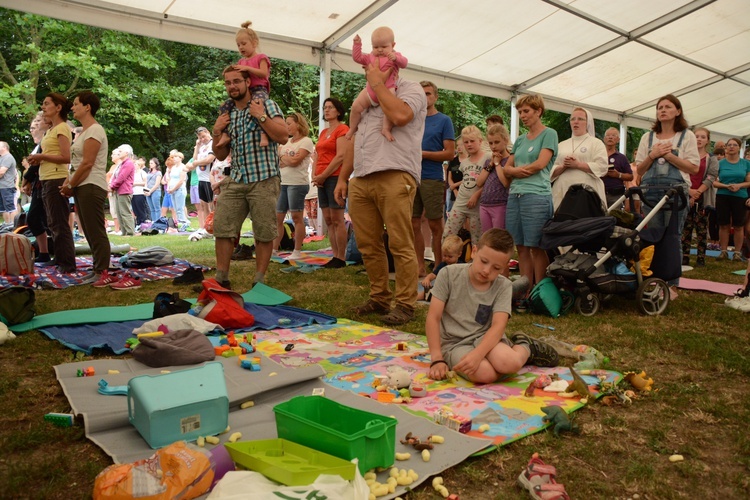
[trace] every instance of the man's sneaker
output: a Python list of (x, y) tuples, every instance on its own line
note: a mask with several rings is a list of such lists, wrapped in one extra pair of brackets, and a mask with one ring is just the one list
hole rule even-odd
[(122, 290), (137, 289), (141, 287), (142, 283), (141, 279), (137, 277), (132, 276), (126, 273), (121, 280), (111, 284), (110, 287), (115, 290)]
[(88, 273), (80, 278), (81, 280), (80, 284), (84, 285), (87, 284), (92, 284), (98, 281), (99, 277), (96, 273), (92, 271), (92, 272)]
[(100, 288), (106, 287), (120, 280), (120, 275), (116, 272), (111, 272), (107, 270), (104, 270), (99, 277), (99, 279), (92, 284), (93, 287)]
[(173, 281), (173, 285), (182, 285), (200, 283), (205, 279), (202, 269), (198, 267), (189, 266), (183, 273), (183, 274), (177, 277)]
[(528, 365), (532, 365), (542, 367), (556, 367), (559, 363), (559, 356), (556, 350), (550, 345), (528, 336), (522, 333), (516, 333), (511, 338), (511, 342), (515, 345), (524, 345), (529, 349), (530, 355), (526, 363)]
[(255, 245), (250, 246), (243, 244), (239, 244), (241, 245), (237, 246), (231, 257), (231, 260), (249, 260), (254, 258), (253, 253), (254, 255)]
[(297, 250), (294, 250), (287, 258), (287, 260), (299, 260), (303, 258), (301, 251)]

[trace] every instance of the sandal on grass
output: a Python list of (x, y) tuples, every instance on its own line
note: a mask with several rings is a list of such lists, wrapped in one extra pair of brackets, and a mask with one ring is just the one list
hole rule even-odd
[(381, 321), (389, 325), (402, 325), (411, 321), (414, 319), (414, 311), (406, 309), (400, 306), (397, 306), (388, 313), (381, 317)]
[(565, 489), (564, 485), (559, 483), (549, 483), (547, 484), (542, 484), (536, 485), (530, 493), (534, 499), (547, 500), (571, 500)]
[(538, 485), (545, 484), (555, 483), (556, 473), (555, 467), (544, 463), (536, 452), (534, 453), (527, 466), (519, 475), (517, 481), (520, 486), (533, 494), (534, 487)]
[(390, 309), (389, 307), (380, 304), (372, 300), (369, 300), (365, 303), (351, 308), (352, 312), (360, 316), (370, 314), (385, 314), (389, 313)]

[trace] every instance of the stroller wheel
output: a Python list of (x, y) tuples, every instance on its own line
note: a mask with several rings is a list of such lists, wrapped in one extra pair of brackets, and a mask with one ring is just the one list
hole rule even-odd
[(670, 301), (670, 294), (669, 287), (666, 282), (659, 278), (648, 278), (641, 283), (636, 293), (636, 298), (639, 310), (646, 315), (659, 315), (665, 311)]
[(584, 295), (580, 296), (575, 299), (575, 308), (577, 312), (584, 316), (592, 316), (596, 314), (600, 307), (600, 299), (597, 293), (589, 292)]

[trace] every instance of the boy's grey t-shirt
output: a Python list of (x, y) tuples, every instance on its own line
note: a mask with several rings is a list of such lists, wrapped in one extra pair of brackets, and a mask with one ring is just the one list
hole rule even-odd
[(471, 343), (489, 329), (494, 312), (505, 312), (511, 314), (512, 287), (510, 280), (500, 275), (486, 291), (478, 291), (470, 284), (469, 271), (471, 264), (455, 264), (444, 267), (437, 276), (432, 293), (433, 297), (445, 302), (444, 310), (440, 325), (441, 346), (443, 350), (454, 345)]

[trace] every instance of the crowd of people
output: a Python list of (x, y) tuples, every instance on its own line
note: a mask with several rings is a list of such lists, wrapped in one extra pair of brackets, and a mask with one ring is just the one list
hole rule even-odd
[[(29, 225), (39, 244), (38, 261), (49, 261), (47, 228), (54, 243), (54, 263), (62, 273), (75, 271), (73, 234), (69, 220), (72, 197), (80, 230), (94, 251), (94, 270), (84, 281), (106, 287), (117, 279), (108, 272), (109, 252), (104, 207), (107, 198), (117, 234), (131, 237), (144, 225), (166, 216), (181, 224), (187, 223), (186, 200), (189, 193), (201, 227), (213, 216), (217, 282), (230, 289), (230, 265), (246, 217), (252, 220), (256, 262), (254, 283), (264, 282), (270, 259), (279, 246), (287, 213), (294, 222), (294, 259), (300, 258), (306, 220), (316, 221), (318, 206), (323, 214), (333, 255), (324, 268), (345, 267), (347, 210), (370, 283), (369, 300), (351, 310), (357, 315), (379, 314), (385, 324), (400, 325), (414, 319), (418, 283), (434, 288), (427, 330), (433, 362), (430, 374), (440, 378), (452, 367), (474, 381), (488, 381), (527, 362), (548, 366), (557, 362), (550, 347), (526, 336), (508, 339), (503, 331), (510, 313), (508, 267), (510, 257), (517, 254), (519, 270), (529, 288), (545, 277), (550, 256), (540, 245), (542, 230), (573, 186), (582, 187), (593, 195), (595, 209), (603, 213), (631, 186), (682, 186), (688, 197), (676, 223), (683, 234), (681, 253), (673, 258), (689, 264), (693, 230), (697, 236), (697, 266), (704, 265), (708, 240), (719, 243), (719, 259), (728, 258), (729, 239), (733, 232), (733, 260), (742, 260), (740, 251), (749, 221), (750, 160), (740, 157), (741, 140), (731, 139), (712, 148), (707, 128), (690, 129), (679, 99), (669, 94), (657, 100), (653, 129), (643, 135), (632, 163), (616, 149), (620, 131), (608, 128), (601, 141), (595, 134), (593, 114), (581, 107), (573, 107), (570, 117), (571, 138), (559, 142), (557, 132), (543, 124), (545, 104), (539, 95), (521, 95), (514, 104), (526, 131), (513, 142), (500, 116), (487, 117), (486, 136), (477, 124), (464, 127), (457, 141), (451, 119), (437, 110), (438, 88), (432, 81), (412, 82), (400, 77), (397, 70), (406, 66), (406, 57), (394, 51), (394, 33), (386, 27), (373, 31), (371, 54), (362, 55), (360, 39), (354, 57), (363, 64), (367, 83), (351, 109), (352, 128), (345, 123), (346, 111), (341, 101), (328, 96), (321, 107), (326, 125), (314, 144), (306, 118), (298, 112), (285, 115), (270, 94), (270, 59), (258, 51), (259, 39), (248, 22), (236, 33), (241, 59), (221, 73), (228, 98), (212, 128), (197, 127), (194, 151), (186, 163), (183, 152), (171, 150), (162, 173), (159, 158), (136, 158), (128, 143), (112, 149), (109, 169), (107, 135), (95, 119), (100, 103), (95, 94), (83, 91), (71, 101), (56, 92), (46, 96), (29, 130), (38, 148), (24, 160), (23, 192), (30, 197)], [(0, 142), (0, 198), (4, 214), (16, 210), (16, 199), (8, 196), (7, 176), (15, 177), (15, 164), (10, 165), (7, 144)], [(465, 228), (475, 249), (472, 262), (459, 265), (455, 239)], [(665, 210), (650, 221), (649, 226), (667, 226), (670, 216)], [(650, 203), (628, 203), (626, 210), (649, 213)], [(389, 257), (395, 266), (395, 295), (389, 287)], [(66, 121), (70, 111), (81, 126), (75, 129)], [(425, 266), (425, 253), (434, 257), (433, 270)], [(646, 190), (643, 202), (654, 202)]]

